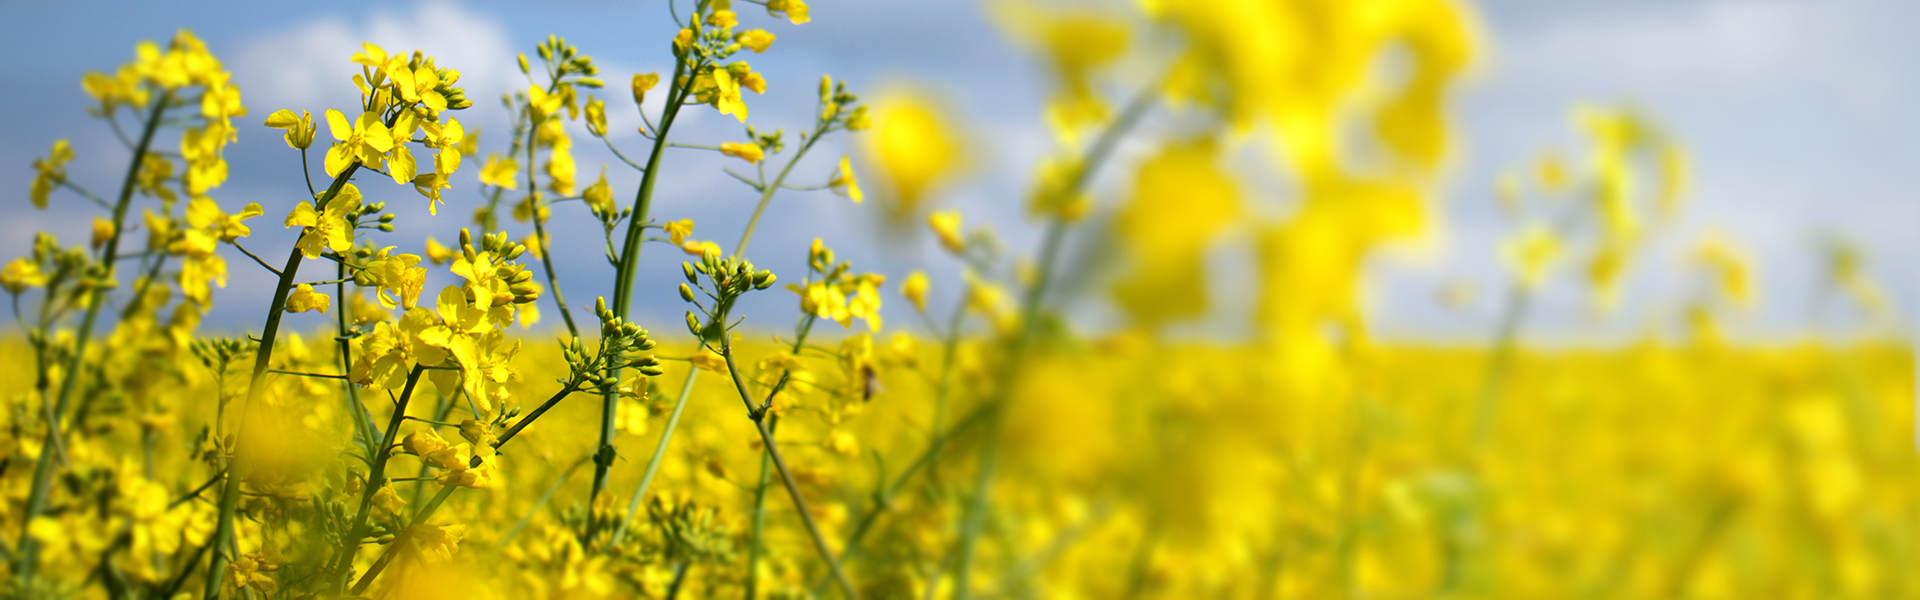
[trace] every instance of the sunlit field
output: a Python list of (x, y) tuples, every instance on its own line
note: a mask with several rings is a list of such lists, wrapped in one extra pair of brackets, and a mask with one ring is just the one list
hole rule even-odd
[[(1565, 128), (1539, 132), (1541, 152), (1466, 198), (1440, 198), (1466, 131), (1452, 115), (1465, 78), (1490, 57), (1472, 6), (1445, 0), (987, 2), (980, 8), (1048, 79), (1036, 122), (1051, 144), (1017, 194), (983, 205), (956, 200), (975, 156), (999, 143), (930, 86), (877, 92), (827, 73), (805, 89), (779, 89), (756, 65), (813, 20), (802, 0), (693, 0), (648, 8), (679, 31), (617, 58), (556, 35), (526, 42), (510, 88), (467, 89), (459, 65), (420, 49), (365, 44), (322, 83), (358, 92), (359, 103), (320, 109), (253, 105), (221, 59), (189, 29), (165, 40), (98, 40), (130, 49), (128, 61), (72, 74), (100, 131), (41, 141), (30, 188), (5, 192), (9, 208), (52, 222), (61, 205), (90, 211), (87, 237), (37, 235), (27, 255), (0, 257), (13, 322), (0, 343), (0, 555), (9, 596), (143, 598), (1896, 598), (1920, 594), (1920, 477), (1912, 354), (1898, 308), (1844, 235), (1823, 242), (1813, 297), (1821, 316), (1860, 325), (1843, 333), (1764, 337), (1741, 331), (1764, 271), (1740, 239), (1683, 232), (1696, 157), (1654, 108), (1602, 101), (1567, 107)], [(1446, 207), (1476, 203), (1503, 220), (1493, 283), (1448, 285), (1416, 301), (1451, 310), (1490, 306), (1484, 330), (1459, 340), (1382, 335), (1370, 312), (1378, 261), (1447, 238)], [(829, 236), (800, 247), (766, 240), (813, 237), (811, 220), (762, 219), (769, 206), (808, 193), (867, 215), (889, 236), (938, 248), (907, 270), (847, 258)], [(1619, 311), (1639, 271), (1678, 274), (1686, 293), (1653, 301), (1651, 324), (1624, 335), (1558, 338), (1547, 298), (1578, 295), (1595, 316)], [(688, 164), (725, 166), (725, 220), (674, 214), (659, 182), (692, 175)], [(270, 194), (227, 192), (232, 153), (270, 153), (301, 170)], [(240, 324), (206, 323), (239, 281), (273, 290)], [(1009, 242), (978, 215), (1017, 211), (1038, 233), (1033, 244)], [(685, 318), (654, 319), (636, 299), (671, 292)], [(68, 172), (77, 161), (111, 161), (116, 176), (96, 180)], [(761, 122), (779, 105), (806, 106), (807, 122)], [(270, 130), (285, 144), (237, 146), (240, 130)], [(588, 239), (591, 281), (565, 265)], [(576, 144), (609, 151), (607, 165), (576, 161)], [(483, 111), (507, 115), (506, 129), (471, 126)]]

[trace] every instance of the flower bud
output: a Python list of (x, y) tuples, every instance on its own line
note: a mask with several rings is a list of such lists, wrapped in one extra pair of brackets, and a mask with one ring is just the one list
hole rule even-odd
[(689, 285), (684, 283), (679, 285), (678, 290), (681, 298), (685, 301), (690, 303), (695, 301), (695, 297)]

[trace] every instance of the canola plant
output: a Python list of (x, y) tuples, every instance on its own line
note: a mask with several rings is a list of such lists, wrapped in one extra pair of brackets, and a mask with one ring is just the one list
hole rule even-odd
[[(0, 552), (11, 596), (148, 598), (1037, 597), (1062, 598), (1862, 598), (1912, 595), (1915, 548), (1912, 356), (1903, 344), (1861, 341), (1760, 346), (1729, 341), (1715, 324), (1752, 300), (1752, 270), (1733, 242), (1707, 238), (1685, 270), (1703, 284), (1680, 308), (1689, 334), (1598, 351), (1528, 346), (1529, 307), (1544, 285), (1583, 285), (1605, 307), (1637, 265), (1684, 201), (1687, 157), (1680, 141), (1632, 108), (1577, 110), (1584, 143), (1513, 172), (1492, 192), (1514, 225), (1500, 321), (1481, 346), (1429, 346), (1376, 339), (1361, 308), (1368, 263), (1384, 248), (1432, 229), (1434, 189), (1451, 152), (1448, 102), (1481, 50), (1470, 11), (1447, 0), (1146, 0), (1130, 6), (991, 5), (1011, 40), (1033, 52), (1053, 79), (1043, 114), (1054, 144), (1022, 201), (1044, 236), (1032, 253), (1011, 252), (944, 199), (969, 143), (940, 103), (908, 94), (868, 106), (850, 83), (823, 76), (817, 90), (775, 90), (745, 59), (768, 51), (811, 18), (802, 0), (698, 0), (662, 11), (682, 27), (625, 90), (613, 91), (591, 56), (555, 36), (518, 58), (526, 89), (465, 90), (458, 66), (369, 44), (339, 64), (361, 101), (319, 113), (249, 108), (224, 65), (191, 33), (137, 46), (133, 62), (80, 81), (125, 148), (81, 148), (61, 139), (35, 164), (31, 203), (90, 202), (100, 209), (85, 244), (41, 234), (0, 272), (20, 336), (4, 346), (0, 445)], [(964, 280), (861, 270), (817, 238), (809, 249), (750, 247), (769, 202), (829, 190), (936, 240)], [(716, 152), (752, 168), (732, 176), (757, 200), (730, 248), (713, 236), (733, 233), (654, 211), (656, 185), (675, 153)], [(1208, 259), (1232, 235), (1253, 240), (1247, 340), (1206, 342), (1167, 334), (1213, 309)], [(304, 176), (275, 197), (223, 198), (228, 147), (244, 127), (278, 128)], [(598, 224), (612, 297), (572, 297), (554, 269), (552, 211), (583, 211)], [(674, 141), (732, 134), (675, 129), (681, 112), (711, 110), (749, 124), (750, 103), (809, 101), (818, 108), (796, 137), (761, 124), (715, 145)], [(262, 318), (231, 338), (202, 332), (201, 319), (230, 278), (273, 284)], [(1836, 245), (1823, 292), (1865, 314), (1890, 313), (1857, 254)], [(583, 179), (571, 148), (583, 130), (642, 177), (636, 190)], [(396, 239), (389, 202), (425, 202), (451, 241)], [(512, 131), (491, 148), (458, 117), (501, 91)], [(685, 323), (636, 319), (636, 288), (676, 285)], [(825, 138), (864, 149), (870, 174), (844, 156), (828, 173), (794, 169)], [(1066, 313), (1089, 288), (1124, 319), (1110, 330), (1084, 331)], [(124, 180), (69, 179), (74, 156), (125, 154)], [(618, 148), (608, 135), (607, 112), (640, 110), (642, 148)], [(804, 271), (776, 273), (753, 265), (754, 253), (805, 253)], [(665, 282), (635, 277), (642, 260), (680, 262), (683, 278)], [(746, 312), (742, 297), (791, 294), (791, 313)], [(1291, 184), (1280, 199), (1247, 182), (1248, 170), (1283, 173)], [(288, 249), (249, 241), (276, 221), (300, 235)], [(885, 302), (907, 302), (916, 321), (882, 323)], [(459, 283), (430, 290), (426, 274), (442, 268)], [(1061, 282), (1088, 271), (1108, 276), (1092, 287)]]

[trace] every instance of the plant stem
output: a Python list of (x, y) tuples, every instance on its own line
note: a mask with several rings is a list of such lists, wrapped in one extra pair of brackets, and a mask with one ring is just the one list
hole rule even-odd
[(1529, 308), (1531, 295), (1528, 289), (1522, 283), (1515, 283), (1510, 292), (1507, 306), (1501, 317), (1494, 345), (1482, 383), (1475, 410), (1472, 433), (1469, 448), (1479, 448), (1485, 444), (1492, 433), (1493, 425), (1499, 406), (1502, 386), (1510, 368), (1519, 329)]
[[(771, 458), (763, 454), (761, 463), (760, 474), (755, 491), (755, 498), (752, 516), (752, 527), (749, 542), (749, 558), (747, 566), (746, 597), (750, 600), (755, 596), (757, 581), (757, 563), (759, 558), (765, 518), (765, 493), (769, 482)], [(798, 329), (791, 353), (797, 355), (803, 349), (805, 341), (814, 325), (818, 322), (818, 314), (808, 314), (803, 319)], [(791, 377), (791, 371), (783, 369), (782, 376), (776, 383), (761, 406), (770, 407), (773, 397), (785, 388)], [(777, 433), (779, 418), (775, 414), (767, 426), (769, 434)], [(750, 408), (750, 414), (756, 409)]]
[[(75, 348), (64, 370), (58, 398), (47, 426), (46, 441), (36, 463), (34, 477), (21, 523), (21, 539), (14, 569), (16, 581), (32, 580), (36, 566), (38, 543), (28, 532), (30, 522), (44, 511), (48, 502), (54, 467), (51, 449), (60, 448), (60, 415), (64, 414), (74, 392), (86, 350), (109, 288), (97, 287), (89, 294), (87, 310), (75, 337)], [(163, 113), (172, 98), (172, 92), (161, 91), (157, 93), (139, 142), (136, 147), (113, 211), (113, 234), (109, 237), (101, 255), (105, 268), (101, 276), (111, 281), (115, 274), (114, 264), (125, 228), (124, 221), (145, 157), (148, 153)]]
[(790, 496), (806, 530), (816, 549), (840, 588), (844, 596), (850, 600), (857, 599), (858, 595), (825, 540), (811, 514), (807, 504), (801, 495), (797, 484), (778, 450), (763, 413), (756, 409), (734, 362), (730, 342), (723, 346), (721, 353), (726, 362), (737, 392), (745, 404), (773, 464)]
[(635, 491), (631, 498), (621, 521), (612, 534), (607, 547), (618, 545), (623, 539), (630, 526), (631, 522), (657, 473), (693, 389), (699, 368), (690, 364), (683, 385), (653, 454)]
[[(765, 519), (765, 500), (771, 473), (771, 459), (769, 453), (762, 453), (759, 476), (755, 491), (748, 550), (749, 552), (745, 585), (745, 600), (752, 600), (756, 597), (757, 579), (757, 564), (760, 557)], [(777, 433), (778, 416), (774, 415), (768, 425), (770, 433)], [(823, 577), (815, 587), (814, 594), (818, 594), (818, 589), (825, 584), (827, 578)]]
[[(535, 172), (534, 168), (537, 143), (528, 143), (527, 147), (529, 196), (530, 211), (536, 234), (535, 239), (536, 249), (544, 267), (549, 289), (566, 326), (572, 336), (577, 339), (579, 335), (579, 331), (562, 295), (550, 254), (548, 241), (544, 225), (537, 187), (534, 183)], [(533, 115), (532, 107), (528, 106), (530, 132), (535, 127), (531, 122)], [(550, 86), (548, 91), (552, 92), (555, 86)]]
[(458, 487), (454, 486), (446, 486), (441, 489), (430, 501), (419, 510), (408, 524), (408, 528), (396, 537), (377, 560), (354, 586), (350, 592), (352, 597), (361, 597), (374, 580), (399, 553), (399, 549), (407, 543), (414, 527), (422, 523), (433, 515)]
[[(860, 556), (862, 541), (883, 512), (890, 506), (891, 499), (899, 494), (910, 479), (922, 468), (927, 468), (930, 472), (936, 458), (944, 451), (946, 442), (966, 430), (983, 422), (991, 406), (982, 405), (973, 409), (946, 431), (938, 432), (925, 449), (894, 480), (856, 522), (855, 528), (843, 545), (839, 560), (844, 564)], [(816, 594), (827, 583), (825, 578), (816, 580), (813, 589)]]
[[(970, 595), (970, 580), (977, 540), (984, 530), (990, 508), (991, 490), (998, 466), (1003, 426), (1000, 409), (1011, 394), (1030, 344), (1038, 329), (1039, 311), (1047, 289), (1054, 276), (1068, 222), (1056, 215), (1051, 220), (1043, 240), (1038, 273), (1034, 285), (1028, 289), (1023, 303), (1021, 329), (1012, 343), (994, 389), (998, 401), (991, 402), (987, 422), (987, 437), (981, 448), (974, 494), (962, 527), (954, 569), (956, 581), (954, 592), (956, 599), (963, 600)], [(1139, 92), (1112, 124), (1096, 139), (1063, 193), (1068, 195), (1077, 194), (1090, 182), (1094, 173), (1118, 147), (1119, 142), (1145, 115), (1153, 105), (1158, 86), (1149, 86)]]
[[(238, 455), (238, 449), (245, 440), (244, 413), (264, 391), (265, 381), (281, 319), (285, 312), (285, 305), (304, 255), (298, 247), (290, 251), (271, 302), (250, 376), (248, 390), (241, 408), (241, 428), (236, 434), (232, 455)], [(244, 478), (229, 468), (220, 503), (220, 511), (206, 584), (203, 598), (214, 599), (220, 596), (221, 584), (229, 559), (229, 546), (236, 542), (233, 538), (233, 513), (240, 495), (239, 485)], [(315, 211), (321, 211), (332, 201), (361, 166), (356, 162), (339, 174), (316, 204)], [(223, 435), (216, 432), (216, 439)]]
[(549, 486), (536, 502), (496, 545), (496, 549), (503, 548), (519, 535), (530, 522), (536, 513), (545, 506), (575, 471), (590, 461), (591, 456), (577, 461), (560, 475), (553, 484)]
[[(667, 100), (636, 198), (617, 268), (615, 296), (612, 309), (616, 316), (625, 319), (630, 313), (631, 293), (653, 194), (667, 144), (668, 133), (688, 92), (678, 84), (687, 67), (685, 58), (677, 58), (675, 73), (667, 93)], [(619, 397), (617, 390), (607, 390), (602, 397), (602, 419), (599, 444), (595, 456), (595, 473), (589, 498), (595, 498), (606, 489), (608, 474), (616, 454), (613, 442), (615, 435), (614, 425)], [(586, 541), (590, 542), (597, 534), (597, 521), (589, 521)], [(618, 382), (619, 369), (610, 369), (609, 376)]]
[(821, 137), (825, 131), (827, 120), (816, 128), (814, 135), (809, 136), (778, 174), (772, 184), (765, 186), (756, 207), (744, 229), (742, 236), (734, 252), (735, 256), (743, 255), (752, 237), (758, 222), (774, 194), (781, 186), (793, 169)]
[(416, 365), (409, 373), (405, 386), (395, 406), (377, 455), (363, 489), (357, 513), (347, 533), (336, 552), (335, 566), (330, 580), (334, 582), (335, 592), (345, 583), (346, 571), (351, 567), (360, 545), (360, 540), (371, 512), (373, 499), (379, 489), (387, 485), (386, 466), (393, 454), (393, 440), (397, 439), (400, 427), (405, 419), (405, 413), (425, 366)]

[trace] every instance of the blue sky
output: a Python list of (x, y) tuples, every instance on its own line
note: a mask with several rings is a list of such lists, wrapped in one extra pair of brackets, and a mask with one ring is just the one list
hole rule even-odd
[[(1493, 175), (1546, 149), (1574, 146), (1568, 113), (1575, 104), (1630, 102), (1656, 117), (1689, 145), (1696, 169), (1686, 211), (1632, 278), (1622, 310), (1599, 317), (1569, 285), (1554, 286), (1536, 319), (1538, 335), (1631, 335), (1670, 321), (1678, 301), (1701, 285), (1681, 264), (1701, 232), (1716, 231), (1755, 258), (1761, 302), (1731, 326), (1765, 336), (1802, 332), (1813, 319), (1817, 235), (1838, 234), (1858, 240), (1902, 312), (1912, 312), (1920, 208), (1911, 201), (1911, 167), (1919, 157), (1917, 42), (1902, 26), (1920, 21), (1920, 5), (1891, 1), (1783, 1), (1571, 2), (1504, 0), (1479, 4), (1487, 57), (1457, 95), (1459, 150), (1435, 205), (1447, 234), (1379, 260), (1369, 297), (1377, 330), (1386, 335), (1472, 339), (1491, 328), (1503, 279), (1495, 245), (1510, 227), (1490, 201)], [(252, 112), (230, 154), (233, 178), (213, 196), (229, 207), (255, 201), (269, 207), (250, 246), (280, 253), (293, 239), (277, 222), (303, 194), (297, 155), (256, 122), (278, 107), (314, 111), (350, 105), (356, 97), (346, 59), (363, 39), (394, 50), (420, 48), (460, 71), (476, 107), (459, 118), (484, 129), (482, 151), (503, 149), (507, 129), (497, 94), (524, 85), (511, 59), (556, 32), (595, 57), (610, 81), (667, 69), (663, 48), (674, 29), (663, 5), (583, 1), (531, 3), (211, 3), (187, 10), (166, 3), (12, 2), (0, 8), (0, 77), (14, 85), (0, 114), (0, 166), (0, 230), (0, 257), (24, 254), (36, 229), (82, 240), (91, 206), (71, 197), (40, 213), (26, 200), (31, 161), (59, 137), (71, 138), (79, 155), (72, 178), (100, 189), (117, 183), (126, 155), (104, 126), (86, 117), (78, 78), (87, 70), (111, 70), (131, 57), (133, 43), (193, 28), (232, 69)], [(1019, 199), (1030, 167), (1048, 148), (1038, 112), (1045, 76), (1005, 41), (974, 2), (819, 1), (811, 24), (797, 27), (746, 17), (781, 36), (769, 53), (749, 58), (770, 80), (769, 94), (748, 99), (761, 129), (804, 127), (818, 75), (828, 72), (875, 97), (913, 84), (933, 91), (963, 119), (974, 147), (968, 179), (940, 196), (976, 223), (991, 223), (1014, 251), (1027, 252), (1037, 235), (1021, 216)], [(778, 273), (798, 275), (807, 242), (819, 235), (860, 267), (898, 277), (924, 265), (950, 293), (959, 271), (922, 236), (882, 235), (877, 209), (821, 192), (777, 196), (749, 254)], [(734, 240), (756, 197), (720, 172), (727, 161), (691, 149), (671, 155), (654, 214), (699, 221), (696, 237)], [(577, 307), (608, 291), (597, 226), (577, 206), (556, 209), (556, 252), (562, 282)], [(401, 229), (385, 239), (416, 253), (423, 234), (449, 240), (467, 221), (466, 208), (428, 217), (423, 198), (398, 186), (362, 185), (401, 215)], [(679, 255), (657, 244), (648, 248), (636, 313), (659, 330), (676, 331), (682, 305), (673, 292)], [(244, 257), (232, 253), (233, 282), (217, 293), (211, 328), (256, 328), (271, 285)], [(1190, 330), (1227, 333), (1246, 318), (1230, 282), (1251, 268), (1229, 240), (1211, 266), (1223, 292), (1218, 315)], [(698, 109), (674, 131), (695, 144), (741, 139), (740, 124)], [(613, 91), (612, 130), (629, 155), (642, 150), (625, 92)], [(793, 313), (790, 295), (767, 293), (747, 308), (768, 327), (783, 328)], [(802, 185), (824, 180), (847, 146), (834, 141), (797, 169)], [(1444, 310), (1434, 300), (1438, 288), (1457, 281), (1474, 284), (1480, 300), (1464, 311)], [(584, 181), (614, 159), (580, 129), (574, 133)], [(607, 170), (618, 196), (630, 196), (638, 176), (620, 165)], [(1097, 328), (1110, 313), (1095, 299), (1076, 311)], [(890, 328), (912, 323), (897, 300), (889, 306)], [(470, 180), (449, 193), (471, 203), (476, 187)]]

